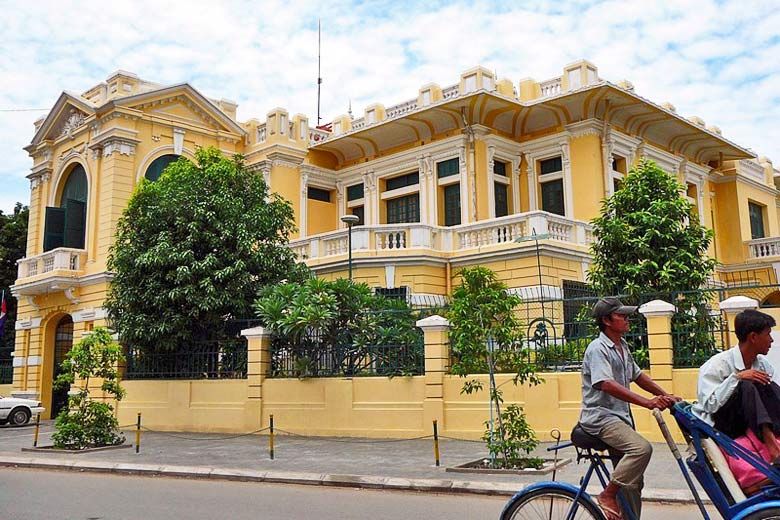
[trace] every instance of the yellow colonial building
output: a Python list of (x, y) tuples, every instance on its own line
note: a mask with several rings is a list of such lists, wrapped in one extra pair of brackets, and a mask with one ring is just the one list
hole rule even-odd
[[(780, 266), (780, 194), (775, 183), (780, 174), (770, 161), (725, 138), (717, 127), (677, 113), (674, 105), (643, 99), (628, 81), (612, 82), (600, 78), (595, 64), (580, 61), (564, 66), (561, 76), (545, 81), (500, 79), (482, 66), (465, 71), (451, 85), (425, 84), (409, 99), (393, 105), (371, 104), (360, 117), (345, 114), (318, 128), (306, 116), (275, 108), (262, 119), (237, 122), (235, 102), (206, 98), (188, 83), (163, 87), (121, 70), (79, 96), (64, 91), (46, 117), (35, 122), (35, 134), (26, 149), (32, 157), (29, 236), (13, 292), (19, 302), (12, 394), (40, 398), (49, 411), (60, 407), (51, 385), (57, 363), (84, 332), (106, 321), (102, 304), (111, 275), (105, 264), (118, 219), (141, 178), (156, 179), (167, 164), (181, 155), (193, 160), (196, 148), (214, 146), (228, 154), (243, 153), (249, 166), (293, 206), (298, 229), (289, 246), (321, 277), (347, 276), (348, 230), (341, 217), (350, 214), (360, 219), (352, 231), (354, 279), (405, 295), (411, 302), (443, 300), (452, 290), (453, 279), (460, 267), (479, 264), (489, 267), (526, 298), (561, 298), (567, 286), (585, 282), (592, 236), (590, 220), (598, 214), (602, 198), (610, 196), (634, 163), (649, 157), (683, 183), (702, 223), (716, 231), (710, 254), (720, 261), (716, 281), (750, 280), (775, 284)], [(239, 402), (242, 390), (227, 390), (223, 402)], [(154, 391), (138, 389), (145, 395), (135, 402), (154, 403)], [(253, 421), (240, 419), (232, 430), (246, 430)], [(185, 423), (196, 429), (210, 429), (201, 422)], [(536, 234), (541, 239), (516, 242)]]

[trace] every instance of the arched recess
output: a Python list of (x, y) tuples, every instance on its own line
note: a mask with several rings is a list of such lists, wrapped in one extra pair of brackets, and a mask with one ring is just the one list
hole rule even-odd
[(44, 326), (43, 353), (41, 372), (41, 398), (42, 404), (46, 409), (45, 416), (53, 419), (67, 402), (67, 394), (68, 388), (62, 389), (55, 389), (53, 383), (61, 369), (61, 362), (73, 346), (73, 320), (69, 314), (58, 312), (50, 317)]
[(55, 196), (51, 206), (46, 207), (43, 243), (43, 252), (62, 247), (84, 249), (86, 241), (86, 228), (89, 191), (88, 177), (84, 166), (80, 163), (74, 163), (65, 174), (60, 176), (60, 181), (54, 191)]
[[(163, 145), (151, 151), (140, 161), (138, 169), (136, 173), (136, 183), (139, 183), (142, 178), (145, 178), (148, 171), (156, 161), (169, 156), (176, 160), (179, 156), (175, 154), (173, 145)], [(195, 163), (195, 153), (186, 147), (182, 149), (182, 156)], [(164, 163), (163, 167), (159, 169), (159, 174), (171, 161), (159, 161)], [(157, 178), (160, 178), (158, 173)]]
[(761, 302), (760, 307), (780, 307), (780, 291), (773, 291), (764, 297)]

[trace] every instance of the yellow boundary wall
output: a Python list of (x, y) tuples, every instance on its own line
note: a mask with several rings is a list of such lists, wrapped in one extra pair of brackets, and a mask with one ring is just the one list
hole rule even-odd
[[(433, 419), (438, 420), (440, 435), (468, 439), (480, 438), (489, 415), (486, 390), (469, 396), (460, 392), (465, 379), (449, 374), (448, 322), (444, 318), (433, 316), (417, 323), (425, 335), (425, 376), (292, 379), (268, 378), (270, 336), (268, 331), (258, 328), (242, 332), (248, 339), (248, 377), (240, 380), (124, 381), (128, 396), (116, 408), (120, 424), (134, 423), (137, 412), (142, 412), (144, 426), (154, 430), (246, 433), (266, 428), (272, 414), (277, 428), (303, 435), (407, 438), (431, 435)], [(545, 382), (537, 386), (513, 386), (510, 375), (497, 375), (497, 382), (504, 391), (505, 404), (516, 403), (524, 408), (529, 421), (541, 439), (550, 440), (550, 431), (556, 427), (567, 437), (579, 416), (581, 397), (580, 373), (540, 373)], [(695, 400), (698, 369), (673, 369), (671, 365), (672, 349), (669, 331), (672, 306), (663, 302), (650, 302), (657, 304), (646, 309), (650, 347), (650, 375), (669, 391), (689, 401)], [(638, 431), (653, 441), (663, 440), (649, 411), (635, 406), (633, 412)], [(755, 300), (723, 309), (733, 331), (733, 316), (747, 306), (754, 306)], [(476, 376), (487, 388), (487, 376)]]

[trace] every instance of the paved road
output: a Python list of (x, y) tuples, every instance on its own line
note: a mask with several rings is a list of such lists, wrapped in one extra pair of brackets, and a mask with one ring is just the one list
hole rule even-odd
[[(288, 519), (320, 518), (345, 520), (371, 518), (375, 520), (421, 518), (428, 520), (445, 519), (496, 519), (506, 498), (485, 496), (430, 494), (303, 486), (125, 476), (22, 469), (3, 469), (0, 473), (0, 519), (50, 520), (54, 519), (75, 520), (168, 520), (172, 518), (229, 520)], [(643, 518), (647, 520), (678, 520), (696, 518), (696, 509), (689, 505), (647, 504)]]

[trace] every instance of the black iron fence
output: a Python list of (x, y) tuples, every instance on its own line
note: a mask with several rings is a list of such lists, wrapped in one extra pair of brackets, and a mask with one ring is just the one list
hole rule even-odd
[(126, 361), (123, 378), (127, 380), (172, 379), (236, 379), (247, 378), (247, 342), (243, 337), (223, 340), (194, 343), (189, 344), (176, 351), (168, 352), (128, 346), (125, 350)]
[(364, 342), (356, 333), (341, 333), (334, 337), (312, 330), (300, 338), (273, 336), (271, 343), (271, 370), (270, 377), (285, 378), (380, 376), (410, 376), (424, 374), (424, 347), (422, 331), (413, 327), (393, 341), (382, 342)]
[(0, 384), (8, 384), (12, 383), (13, 375), (13, 356), (12, 358), (13, 347), (0, 347)]

